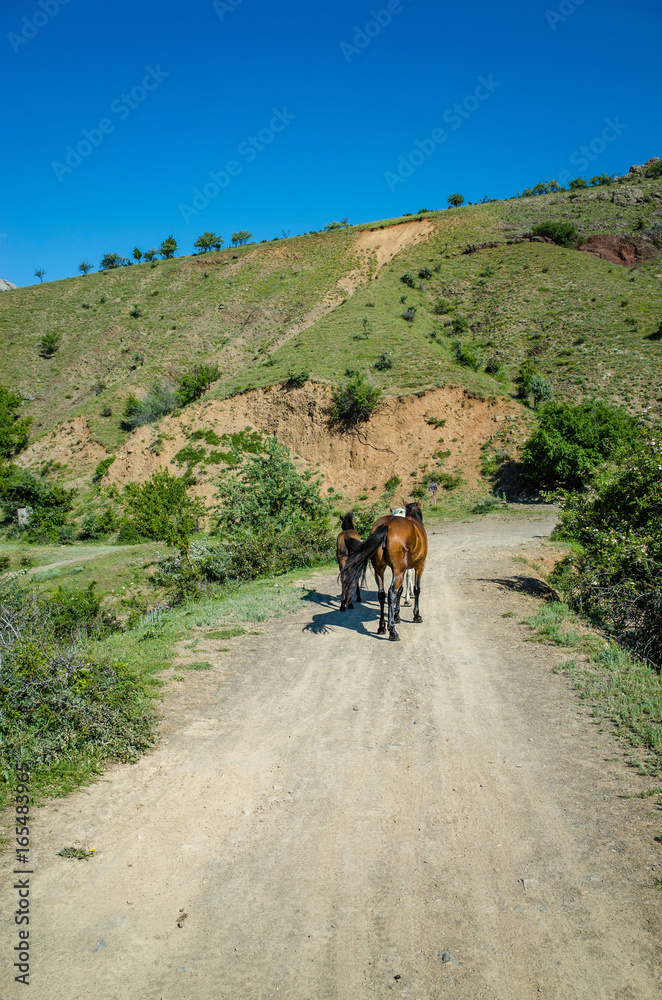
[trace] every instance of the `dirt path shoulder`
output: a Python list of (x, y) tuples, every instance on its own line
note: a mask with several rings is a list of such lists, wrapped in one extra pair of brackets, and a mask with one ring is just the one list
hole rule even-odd
[[(422, 597), (423, 625), (403, 621), (399, 645), (377, 637), (374, 592), (365, 606), (340, 615), (334, 576), (320, 575), (301, 612), (261, 627), (260, 635), (244, 636), (228, 654), (212, 641), (195, 651), (215, 665), (210, 672), (190, 673), (166, 695), (163, 741), (135, 766), (113, 768), (99, 784), (40, 810), (35, 828), (32, 996), (44, 1000), (139, 998), (174, 1000), (382, 1000), (386, 997), (467, 1000), (656, 1000), (661, 995), (659, 857), (659, 817), (649, 815), (650, 802), (621, 797), (644, 787), (607, 732), (601, 732), (553, 667), (564, 656), (550, 647), (526, 641), (528, 632), (516, 622), (532, 607), (515, 578), (523, 572), (512, 557), (548, 535), (553, 521), (547, 513), (527, 518), (490, 518), (435, 529)], [(94, 860), (65, 862), (55, 851), (75, 841), (97, 847)], [(7, 892), (3, 901), (1, 955), (7, 984), (12, 940)], [(5, 1000), (24, 994), (3, 984)]]

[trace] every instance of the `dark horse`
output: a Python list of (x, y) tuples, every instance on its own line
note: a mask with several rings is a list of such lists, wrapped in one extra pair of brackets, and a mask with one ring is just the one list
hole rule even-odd
[(395, 641), (400, 639), (394, 625), (400, 621), (399, 609), (405, 572), (412, 568), (415, 572), (414, 598), (414, 622), (423, 622), (419, 611), (420, 581), (425, 565), (428, 547), (426, 531), (423, 525), (421, 507), (419, 502), (407, 504), (405, 517), (388, 515), (378, 519), (375, 523), (368, 539), (357, 547), (346, 562), (341, 574), (343, 602), (365, 576), (368, 562), (372, 562), (379, 590), (380, 616), (378, 634), (386, 633), (384, 576), (387, 567), (391, 568), (393, 576), (388, 592), (388, 623), (389, 639)]
[[(340, 572), (342, 572), (349, 558), (361, 544), (361, 539), (355, 527), (353, 513), (349, 512), (344, 517), (342, 523), (342, 530), (337, 539), (337, 549), (336, 554)], [(343, 593), (340, 611), (344, 612), (347, 606), (353, 609), (352, 596), (350, 591), (349, 601), (345, 600), (344, 589)], [(362, 602), (359, 581), (356, 585), (356, 602)]]

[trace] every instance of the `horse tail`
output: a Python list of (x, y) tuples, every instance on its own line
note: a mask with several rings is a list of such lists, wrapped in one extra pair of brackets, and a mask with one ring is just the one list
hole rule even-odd
[(340, 575), (343, 594), (353, 594), (355, 589), (359, 585), (364, 586), (368, 563), (374, 554), (386, 541), (388, 533), (388, 525), (383, 525), (371, 534), (367, 540), (358, 544), (347, 561)]
[(345, 539), (345, 546), (350, 557), (363, 542), (358, 538), (349, 537)]

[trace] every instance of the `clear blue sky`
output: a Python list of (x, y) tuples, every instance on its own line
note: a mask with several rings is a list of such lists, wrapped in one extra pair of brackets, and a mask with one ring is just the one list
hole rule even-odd
[[(228, 243), (233, 230), (248, 228), (259, 239), (311, 230), (346, 215), (352, 223), (445, 206), (448, 194), (458, 190), (469, 200), (507, 196), (544, 178), (626, 171), (631, 164), (662, 153), (659, 55), (662, 15), (659, 0), (642, 0), (626, 8), (616, 0), (508, 1), (472, 0), (450, 7), (433, 0), (389, 0), (379, 2), (344, 0), (319, 5), (301, 0), (207, 0), (86, 3), (81, 0), (23, 0), (3, 5), (0, 30), (3, 154), (0, 160), (0, 277), (21, 285), (35, 283), (34, 268), (45, 268), (47, 281), (74, 275), (83, 257), (97, 265), (105, 251), (129, 256), (134, 246), (148, 249), (173, 232), (184, 253), (203, 230), (220, 232)], [(582, 170), (580, 147), (592, 144), (594, 159)], [(191, 200), (207, 183), (210, 199)], [(617, 124), (602, 139), (606, 118)]]

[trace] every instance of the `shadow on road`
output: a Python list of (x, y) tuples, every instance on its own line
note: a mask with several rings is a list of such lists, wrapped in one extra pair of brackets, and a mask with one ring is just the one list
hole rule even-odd
[[(340, 613), (339, 606), (339, 598), (313, 590), (308, 590), (303, 599), (328, 610), (318, 614), (313, 614), (311, 621), (303, 627), (302, 631), (320, 635), (330, 633), (333, 627), (343, 628), (375, 639), (389, 641), (388, 635), (376, 635), (379, 616), (379, 606), (376, 598), (369, 598), (364, 594), (364, 601), (360, 603), (354, 603), (354, 608)], [(403, 618), (401, 624), (408, 624)]]
[(548, 599), (558, 600), (558, 593), (546, 583), (538, 578), (522, 576), (517, 576), (508, 579), (498, 578), (479, 578), (479, 582), (486, 582), (495, 584), (504, 589), (531, 596)]

